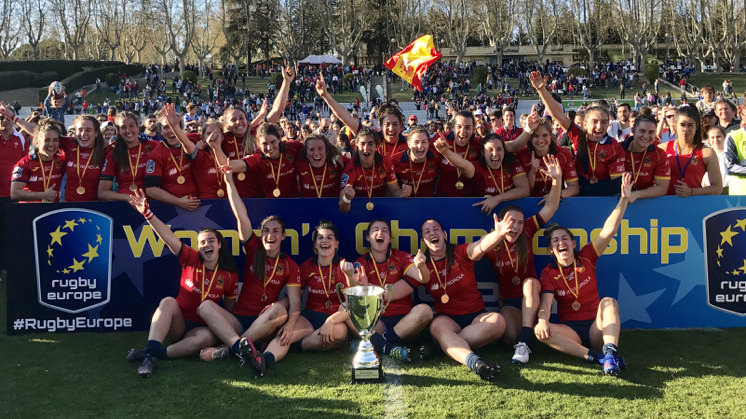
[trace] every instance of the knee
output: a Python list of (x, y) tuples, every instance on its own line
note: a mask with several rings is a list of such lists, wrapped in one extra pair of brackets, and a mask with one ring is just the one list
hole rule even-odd
[(197, 314), (201, 317), (202, 317), (207, 314), (212, 312), (217, 307), (218, 307), (216, 303), (210, 300), (205, 300), (198, 306), (197, 310)]
[(443, 322), (442, 317), (437, 317), (439, 318), (434, 318), (430, 324), (430, 332), (432, 336), (437, 338), (437, 337), (441, 335), (443, 330), (444, 324), (444, 320)]
[(334, 341), (333, 345), (336, 346), (344, 342), (347, 337), (348, 330), (346, 324), (343, 323), (335, 325), (333, 335)]
[(419, 323), (424, 324), (430, 323), (433, 319), (433, 312), (429, 305), (422, 303), (424, 304), (419, 304), (410, 311), (415, 314), (416, 318)]
[(523, 287), (523, 293), (524, 297), (534, 296), (534, 297), (538, 296), (541, 288), (539, 281), (535, 278), (529, 278), (524, 282)]
[(618, 310), (618, 303), (616, 299), (609, 297), (605, 297), (600, 301), (599, 305), (602, 309), (609, 308), (614, 308)]
[(280, 320), (284, 321), (286, 320), (288, 315), (288, 311), (286, 309), (283, 305), (279, 303), (275, 303), (271, 309), (270, 308), (270, 313), (271, 319), (276, 320)]
[(179, 310), (178, 304), (175, 298), (170, 296), (162, 299), (159, 304), (157, 312), (166, 313), (170, 313), (175, 310)]

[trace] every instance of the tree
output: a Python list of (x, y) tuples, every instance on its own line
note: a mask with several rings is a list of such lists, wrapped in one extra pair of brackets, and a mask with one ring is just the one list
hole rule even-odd
[(719, 29), (722, 31), (718, 41), (723, 60), (728, 64), (730, 71), (740, 71), (741, 65), (741, 54), (746, 46), (746, 3), (742, 0), (717, 0), (714, 9), (714, 13), (719, 24)]
[(324, 26), (324, 32), (330, 44), (339, 54), (344, 65), (349, 64), (352, 56), (356, 53), (363, 35), (369, 26), (364, 9), (360, 7), (356, 0), (327, 0), (323, 2), (323, 18), (326, 23)]
[(313, 51), (322, 48), (323, 29), (320, 25), (321, 19), (319, 0), (279, 0), (278, 49), (283, 58), (294, 62), (303, 58)]
[(662, 0), (618, 0), (618, 16), (616, 20), (616, 27), (619, 35), (623, 42), (632, 48), (634, 55), (634, 60), (637, 64), (639, 68), (643, 68), (646, 61), (647, 51), (651, 50), (655, 44), (662, 25)]
[(560, 7), (559, 0), (523, 0), (522, 7), (522, 12), (529, 42), (534, 48), (537, 55), (537, 61), (543, 62), (548, 47), (558, 31), (561, 12)]
[(510, 44), (514, 37), (514, 33), (516, 29), (517, 0), (506, 0), (501, 2), (497, 2), (493, 0), (479, 0), (475, 2), (477, 9), (477, 14), (482, 16), (479, 28), (488, 41), (490, 45), (494, 47), (495, 54), (497, 58), (497, 65), (502, 67), (503, 61), (504, 49)]
[(91, 0), (49, 0), (53, 11), (61, 28), (64, 36), (65, 44), (66, 56), (75, 60), (79, 59), (79, 53), (88, 41), (87, 37), (92, 11)]
[(26, 36), (26, 41), (33, 51), (33, 59), (39, 59), (39, 46), (45, 31), (46, 18), (45, 7), (45, 2), (42, 0), (22, 0), (21, 7), (21, 25), (23, 32)]
[(588, 54), (589, 58), (589, 69), (593, 69), (599, 48), (606, 42), (606, 35), (609, 29), (608, 25), (604, 25), (604, 21), (606, 20), (611, 9), (611, 3), (607, 0), (576, 0), (570, 2), (575, 18), (573, 19), (575, 38), (580, 46), (584, 48)]
[(211, 0), (205, 0), (202, 4), (204, 9), (195, 11), (197, 16), (196, 21), (195, 35), (192, 44), (192, 49), (199, 62), (199, 68), (204, 69), (205, 59), (213, 53), (215, 48), (220, 31), (217, 27), (211, 12), (214, 5)]
[(467, 42), (469, 38), (471, 31), (472, 14), (470, 8), (471, 2), (464, 0), (436, 0), (433, 4), (436, 13), (441, 14), (445, 24), (445, 34), (448, 40), (448, 44), (456, 54), (456, 65), (460, 64), (466, 52)]
[(184, 64), (194, 37), (196, 22), (195, 0), (181, 0), (181, 8), (178, 7), (178, 0), (161, 0), (160, 3), (164, 25), (166, 29), (166, 37), (170, 51), (174, 53), (179, 60), (179, 65), (180, 73), (184, 71)]
[(3, 16), (0, 16), (0, 58), (6, 61), (19, 42), (19, 36), (14, 23), (15, 14), (17, 10), (16, 2), (9, 0), (1, 0), (0, 5), (0, 12)]
[(110, 50), (109, 59), (114, 60), (116, 56), (116, 51), (122, 43), (124, 30), (128, 23), (128, 6), (129, 0), (98, 0), (95, 4), (95, 15), (93, 21), (101, 42), (107, 46)]
[(713, 64), (717, 64), (716, 52), (720, 47), (718, 43), (717, 25), (711, 5), (708, 0), (675, 0), (673, 9), (678, 11), (677, 21), (686, 23), (673, 32), (675, 46), (679, 54), (695, 60), (695, 66), (698, 72), (706, 65), (708, 58), (712, 58)]
[(146, 46), (148, 39), (146, 35), (150, 30), (152, 12), (151, 7), (150, 0), (141, 0), (133, 4), (133, 8), (132, 17), (129, 24), (125, 28), (124, 35), (127, 43), (126, 48), (128, 52), (126, 55), (127, 63), (131, 63), (132, 59), (136, 56), (136, 61), (142, 63), (142, 53)]

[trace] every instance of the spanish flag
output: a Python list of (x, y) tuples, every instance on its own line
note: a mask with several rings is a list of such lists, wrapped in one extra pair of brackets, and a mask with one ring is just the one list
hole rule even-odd
[(394, 55), (384, 63), (387, 68), (395, 73), (412, 85), (417, 91), (422, 91), (421, 78), (429, 67), (432, 64), (442, 57), (442, 54), (435, 49), (432, 35), (424, 35), (414, 41), (406, 47)]

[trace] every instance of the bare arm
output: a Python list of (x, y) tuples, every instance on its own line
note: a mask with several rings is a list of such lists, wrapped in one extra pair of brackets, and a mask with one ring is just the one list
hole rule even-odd
[(359, 123), (358, 119), (354, 117), (340, 104), (328, 93), (327, 87), (322, 73), (320, 71), (315, 87), (317, 93), (327, 104), (336, 117), (344, 123), (349, 129), (352, 134), (355, 135), (359, 127)]
[(36, 201), (38, 200), (50, 202), (54, 202), (57, 197), (57, 191), (50, 187), (46, 191), (40, 192), (28, 191), (23, 189), (26, 184), (23, 182), (15, 181), (10, 183), (10, 196), (12, 201)]
[(113, 191), (111, 189), (114, 181), (108, 180), (99, 180), (98, 193), (99, 200), (104, 201), (118, 201), (129, 202), (130, 198), (130, 195)]
[(564, 110), (560, 104), (554, 100), (549, 92), (546, 88), (546, 81), (539, 71), (533, 71), (529, 77), (529, 79), (539, 95), (553, 119), (559, 122), (561, 126), (564, 130), (568, 130), (572, 122), (569, 117), (565, 114)]
[(464, 178), (470, 179), (474, 177), (476, 170), (474, 164), (459, 155), (452, 150), (451, 149), (444, 138), (441, 134), (434, 144), (436, 150), (444, 156), (455, 167), (463, 171)]
[(271, 109), (267, 115), (267, 121), (273, 123), (277, 123), (279, 120), (287, 104), (290, 86), (295, 76), (296, 72), (294, 68), (286, 66), (280, 68), (281, 69), (283, 80), (281, 87)]
[(467, 248), (467, 255), (474, 261), (478, 261), (485, 254), (496, 247), (505, 236), (509, 228), (512, 218), (509, 213), (504, 216), (502, 221), (498, 221), (497, 214), (493, 214), (493, 218), (495, 226), (494, 230), (481, 238), (477, 241), (470, 243)]
[(182, 243), (174, 234), (169, 227), (162, 222), (159, 218), (154, 215), (150, 209), (145, 196), (141, 190), (136, 190), (133, 195), (129, 195), (129, 203), (142, 214), (158, 235), (165, 243), (174, 254), (178, 254), (181, 249)]
[(252, 224), (249, 217), (244, 203), (239, 194), (234, 182), (232, 172), (229, 168), (222, 166), (221, 168), (226, 186), (228, 198), (233, 212), (237, 220), (239, 239), (241, 242), (245, 242), (250, 239), (253, 233)]
[(608, 246), (611, 240), (616, 233), (620, 224), (629, 201), (632, 187), (632, 177), (630, 173), (625, 173), (622, 177), (622, 193), (619, 202), (612, 212), (606, 220), (602, 229), (594, 241), (594, 245), (599, 254), (602, 254)]
[(180, 124), (181, 118), (175, 109), (175, 105), (173, 104), (166, 103), (160, 112), (161, 114), (166, 120), (169, 127), (174, 133), (182, 146), (187, 155), (193, 154), (196, 149), (195, 145), (187, 136)]
[(544, 173), (552, 178), (552, 186), (544, 205), (539, 212), (540, 217), (546, 222), (555, 214), (559, 206), (561, 194), (562, 182), (562, 169), (557, 159), (551, 155), (544, 156), (544, 161), (547, 169)]

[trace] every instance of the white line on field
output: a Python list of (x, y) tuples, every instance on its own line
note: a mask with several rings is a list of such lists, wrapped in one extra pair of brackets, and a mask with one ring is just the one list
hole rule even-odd
[(406, 418), (406, 403), (403, 389), (401, 385), (402, 380), (400, 375), (401, 373), (400, 363), (392, 360), (389, 356), (384, 356), (382, 361), (386, 378), (385, 395), (385, 419), (399, 419)]

